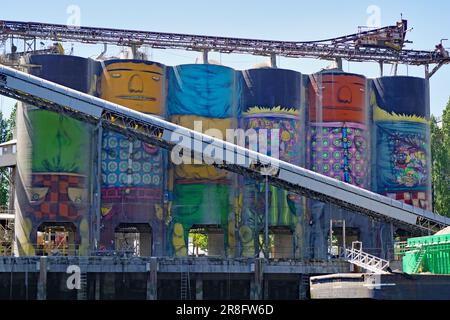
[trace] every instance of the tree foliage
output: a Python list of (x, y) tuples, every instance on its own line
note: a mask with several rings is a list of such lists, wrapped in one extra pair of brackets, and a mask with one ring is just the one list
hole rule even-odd
[[(3, 143), (12, 139), (13, 139), (13, 133), (15, 129), (16, 123), (16, 115), (17, 103), (13, 109), (9, 118), (10, 119), (5, 119), (2, 112), (0, 112), (0, 143)], [(0, 206), (7, 207), (9, 198), (9, 181), (10, 177), (9, 173), (9, 169), (5, 168), (0, 168)]]
[(432, 116), (431, 131), (432, 170), (433, 203), (434, 211), (446, 216), (450, 216), (450, 98), (442, 116), (442, 126), (438, 126), (436, 119)]

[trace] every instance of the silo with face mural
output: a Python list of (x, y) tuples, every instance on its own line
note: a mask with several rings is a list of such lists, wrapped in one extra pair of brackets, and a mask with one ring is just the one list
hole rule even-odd
[(370, 168), (370, 163), (368, 123), (368, 108), (366, 96), (366, 80), (364, 76), (336, 71), (325, 71), (309, 76), (308, 95), (308, 114), (307, 157), (308, 167), (312, 170), (344, 182), (368, 189), (370, 182), (369, 176)]
[(420, 78), (403, 76), (375, 78), (371, 82), (371, 92), (370, 101), (373, 112), (373, 125), (374, 156), (373, 183), (375, 191), (389, 197), (423, 209), (431, 210), (431, 172), (430, 129), (429, 84), (427, 80)]
[[(243, 85), (241, 126), (249, 136), (256, 135), (256, 139), (250, 139), (250, 148), (254, 150), (296, 165), (304, 165), (305, 160), (304, 155), (305, 151), (304, 138), (305, 134), (304, 115), (302, 75), (298, 72), (290, 70), (266, 68), (242, 70), (242, 81)], [(273, 239), (272, 256), (277, 258), (300, 257), (302, 253), (304, 243), (303, 230), (305, 215), (305, 201), (303, 197), (274, 186), (269, 186), (268, 206), (269, 212), (269, 226)], [(265, 207), (265, 184), (246, 177), (243, 181), (243, 207), (239, 229), (242, 256), (253, 256), (263, 249), (264, 245), (259, 242), (263, 238)]]
[[(323, 71), (309, 76), (308, 82), (307, 135), (307, 168), (345, 183), (352, 184), (362, 188), (370, 189), (370, 132), (369, 111), (367, 95), (367, 79), (361, 75), (343, 72), (337, 69)], [(365, 243), (366, 248), (372, 248), (381, 244), (377, 241), (380, 227), (370, 223), (366, 217), (317, 201), (309, 201), (310, 223), (308, 230), (308, 238), (310, 250), (310, 258), (324, 258), (331, 252), (329, 248), (330, 242), (339, 247), (350, 245), (352, 241), (359, 240)]]
[[(234, 193), (235, 175), (207, 164), (201, 159), (195, 159), (188, 155), (185, 160), (173, 165), (169, 182), (169, 194), (171, 223), (168, 238), (172, 246), (172, 254), (179, 256), (198, 253), (192, 251), (192, 239), (198, 235), (207, 236), (208, 242), (207, 255), (234, 256), (236, 247), (235, 238), (235, 216), (232, 204)], [(240, 88), (236, 73), (233, 69), (219, 65), (207, 64), (189, 64), (176, 66), (170, 69), (168, 87), (168, 108), (171, 122), (225, 140), (227, 129), (236, 128), (236, 118), (239, 111), (239, 94)]]
[[(92, 189), (91, 168), (92, 158), (92, 142), (93, 129), (91, 125), (54, 112), (46, 111), (30, 105), (19, 103), (17, 111), (18, 156), (18, 173), (16, 181), (16, 255), (49, 255), (54, 254), (71, 255), (88, 254), (91, 247), (91, 196)], [(30, 57), (29, 66), (29, 73), (85, 93), (91, 93), (95, 80), (94, 72), (95, 62), (81, 57), (58, 55), (35, 55)]]
[[(161, 255), (165, 253), (164, 229), (165, 219), (164, 209), (165, 152), (160, 148), (133, 138), (108, 130), (104, 128), (102, 141), (101, 164), (101, 213), (100, 250), (129, 251), (139, 256)], [(107, 60), (102, 63), (102, 68), (98, 81), (98, 97), (134, 110), (164, 118), (165, 114), (165, 66), (156, 62), (136, 60)]]

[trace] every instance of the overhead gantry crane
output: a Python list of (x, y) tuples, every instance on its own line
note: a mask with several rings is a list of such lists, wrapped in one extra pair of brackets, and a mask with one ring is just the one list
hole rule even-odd
[(382, 73), (383, 64), (425, 66), (425, 77), (430, 78), (440, 67), (450, 62), (449, 55), (440, 42), (433, 51), (404, 50), (405, 39), (407, 31), (407, 20), (402, 20), (395, 25), (363, 31), (346, 36), (314, 41), (285, 41), (252, 39), (157, 32), (91, 27), (78, 27), (66, 25), (33, 22), (5, 21), (0, 21), (0, 40), (14, 39), (20, 39), (24, 41), (25, 52), (36, 50), (36, 40), (49, 40), (59, 42), (68, 41), (91, 44), (106, 44), (131, 47), (135, 49), (144, 46), (160, 49), (177, 49), (203, 52), (206, 58), (209, 51), (225, 53), (234, 53), (258, 55), (271, 57), (272, 65), (275, 65), (276, 56), (295, 58), (306, 58), (332, 60), (340, 63), (344, 60), (359, 62), (378, 62)]

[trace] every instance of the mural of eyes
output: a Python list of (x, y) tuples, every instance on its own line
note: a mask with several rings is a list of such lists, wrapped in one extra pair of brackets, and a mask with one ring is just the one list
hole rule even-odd
[(48, 187), (43, 187), (39, 188), (30, 188), (27, 193), (28, 195), (30, 204), (35, 205), (41, 204), (44, 201), (49, 189)]
[(81, 204), (86, 202), (87, 200), (87, 189), (83, 188), (73, 188), (69, 187), (68, 190), (68, 196), (70, 200), (71, 201), (76, 204)]

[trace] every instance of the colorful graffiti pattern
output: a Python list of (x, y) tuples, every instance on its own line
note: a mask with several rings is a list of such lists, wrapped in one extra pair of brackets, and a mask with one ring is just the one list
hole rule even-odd
[(280, 159), (291, 163), (299, 163), (300, 153), (301, 155), (299, 140), (300, 132), (301, 128), (298, 116), (278, 114), (259, 114), (257, 115), (248, 114), (244, 115), (245, 129), (255, 129), (256, 133), (261, 129), (266, 129), (268, 134), (267, 139), (267, 144), (259, 143), (262, 141), (256, 141), (258, 145), (249, 145), (254, 150), (271, 156), (272, 149), (271, 148), (272, 138), (270, 134), (270, 130), (275, 129), (279, 129), (279, 135), (278, 139), (279, 147), (278, 153)]
[[(143, 224), (150, 227), (153, 237), (152, 241), (153, 247), (150, 253), (159, 254), (164, 251), (162, 244), (163, 240), (164, 216), (163, 193), (165, 170), (163, 151), (159, 147), (109, 131), (104, 131), (102, 139), (101, 168), (102, 179), (101, 188), (101, 230), (100, 249), (111, 250), (116, 249), (115, 236), (116, 228), (120, 225), (126, 224), (131, 227), (138, 227)], [(163, 116), (165, 112), (165, 66), (149, 61), (125, 60), (112, 60), (106, 62), (100, 81), (99, 94), (101, 98), (117, 103), (137, 111)]]
[(351, 183), (363, 188), (367, 187), (367, 183), (368, 167), (366, 162), (368, 150), (367, 139), (365, 136), (365, 126), (355, 123), (324, 123), (322, 124), (311, 124), (308, 136), (308, 144), (310, 147), (310, 161), (312, 170), (344, 182)]
[[(417, 192), (425, 192), (427, 188), (429, 177), (429, 172), (427, 164), (429, 157), (426, 132), (427, 128), (426, 124), (414, 122), (397, 122), (377, 122), (377, 157), (378, 169), (377, 180), (378, 192), (392, 196), (394, 191), (398, 191), (401, 194), (396, 198), (408, 200), (407, 203), (411, 203), (416, 194), (416, 204), (427, 205), (423, 208), (428, 208), (427, 199), (419, 199)], [(404, 195), (405, 192), (413, 192), (410, 197)]]

